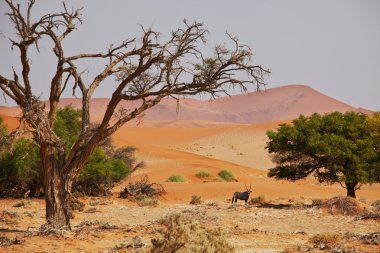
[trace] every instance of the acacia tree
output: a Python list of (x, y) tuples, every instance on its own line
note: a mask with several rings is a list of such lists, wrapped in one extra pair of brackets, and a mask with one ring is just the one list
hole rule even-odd
[(270, 138), (267, 144), (268, 153), (272, 154), (272, 160), (278, 165), (269, 170), (268, 176), (278, 179), (283, 179), (293, 181), (305, 178), (312, 174), (321, 182), (334, 183), (340, 183), (342, 187), (347, 188), (347, 196), (355, 198), (357, 190), (365, 183), (380, 182), (379, 171), (380, 173), (379, 162), (380, 155), (379, 144), (374, 137), (379, 136), (380, 130), (380, 117), (375, 115), (372, 121), (367, 115), (350, 112), (344, 114), (337, 112), (333, 113), (324, 115), (314, 114), (310, 117), (301, 116), (292, 122), (292, 125), (286, 124), (281, 125), (276, 131), (268, 131), (266, 135)]
[[(185, 21), (182, 27), (172, 31), (169, 39), (161, 43), (157, 31), (142, 28), (142, 38), (127, 39), (118, 45), (112, 45), (103, 53), (85, 53), (74, 55), (66, 55), (62, 42), (81, 24), (81, 9), (67, 10), (65, 3), (61, 12), (47, 14), (33, 20), (31, 15), (35, 0), (29, 0), (24, 13), (19, 5), (9, 0), (5, 0), (9, 7), (8, 15), (18, 38), (10, 38), (11, 44), (20, 51), (21, 76), (13, 69), (13, 79), (0, 74), (0, 88), (9, 98), (13, 99), (22, 110), (22, 120), (32, 133), (35, 141), (40, 146), (46, 203), (46, 212), (47, 224), (54, 228), (69, 227), (69, 216), (67, 210), (67, 203), (70, 196), (73, 182), (98, 143), (111, 135), (125, 123), (141, 115), (146, 110), (156, 105), (165, 97), (179, 98), (185, 96), (207, 93), (214, 97), (221, 93), (228, 94), (230, 88), (238, 87), (245, 92), (249, 84), (259, 88), (264, 84), (263, 76), (270, 72), (251, 62), (252, 53), (250, 47), (239, 44), (237, 38), (227, 35), (233, 43), (231, 50), (224, 46), (216, 46), (212, 57), (205, 57), (198, 47), (206, 42), (207, 31), (201, 23), (195, 22), (191, 24)], [(72, 146), (67, 147), (53, 130), (56, 123), (56, 113), (63, 91), (71, 86), (74, 92), (79, 90), (82, 101), (82, 120), (81, 133)], [(34, 84), (30, 80), (31, 62), (27, 54), (33, 46), (37, 46), (42, 39), (52, 42), (54, 55), (56, 59), (56, 67), (51, 79), (49, 100), (46, 104), (31, 91)], [(104, 83), (105, 78), (115, 76), (115, 87), (101, 123), (94, 127), (90, 122), (90, 100), (96, 89)], [(78, 62), (84, 59), (102, 62), (107, 59), (107, 65), (86, 84), (82, 78)], [(135, 109), (130, 111), (117, 107), (122, 100), (139, 101)], [(241, 78), (242, 72), (246, 78)]]

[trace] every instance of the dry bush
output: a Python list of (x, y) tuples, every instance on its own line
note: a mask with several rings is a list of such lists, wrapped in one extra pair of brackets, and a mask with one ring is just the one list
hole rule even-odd
[(160, 238), (152, 239), (152, 246), (151, 253), (172, 252), (179, 252), (183, 253), (198, 252), (215, 252), (226, 253), (235, 252), (234, 248), (227, 240), (224, 236), (220, 228), (205, 228), (201, 226), (199, 222), (194, 221), (194, 219), (183, 214), (173, 214), (163, 219), (158, 222), (163, 228), (159, 230)]
[(162, 196), (166, 194), (166, 192), (162, 185), (157, 183), (150, 183), (148, 178), (149, 177), (145, 176), (138, 181), (134, 182), (130, 182), (120, 193), (119, 197), (122, 198), (130, 198), (134, 199), (137, 196), (158, 197), (164, 197)]
[(29, 206), (33, 203), (29, 200), (24, 200), (24, 199), (14, 204), (12, 207), (22, 207)]
[(4, 236), (0, 236), (0, 246), (4, 247), (16, 244), (20, 244), (24, 242), (25, 240), (18, 239), (16, 236), (14, 239), (10, 239), (10, 238)]
[(17, 224), (17, 219), (19, 218), (19, 214), (18, 216), (17, 212), (4, 210), (1, 212), (0, 213), (0, 222), (7, 224)]
[(190, 204), (197, 205), (201, 204), (203, 201), (202, 202), (201, 196), (197, 195), (192, 195), (192, 198), (191, 199)]
[(265, 196), (261, 195), (254, 198), (251, 198), (248, 203), (250, 205), (261, 205), (265, 204)]
[(112, 195), (111, 190), (115, 185), (115, 183), (113, 182), (106, 181), (102, 182), (98, 182), (87, 180), (85, 181), (80, 181), (76, 182), (73, 186), (73, 190), (77, 196), (108, 196)]
[(328, 208), (329, 212), (332, 214), (354, 215), (357, 215), (363, 212), (364, 209), (356, 199), (349, 197), (335, 197), (333, 198), (328, 200), (324, 203), (322, 207)]
[(380, 212), (380, 200), (376, 200), (378, 201), (374, 201), (371, 205), (374, 209), (375, 212)]
[(219, 208), (219, 204), (214, 201), (208, 201), (206, 204), (206, 206)]
[(309, 240), (309, 242), (315, 244), (319, 244), (323, 243), (327, 245), (334, 244), (338, 243), (341, 238), (340, 235), (331, 233), (324, 233), (320, 234), (317, 234), (312, 236)]
[(323, 205), (324, 203), (325, 202), (321, 199), (312, 199), (312, 206), (315, 207), (319, 207)]
[(155, 207), (159, 205), (159, 201), (155, 198), (154, 197), (150, 197), (143, 195), (139, 195), (134, 198), (134, 202), (135, 202), (140, 206), (151, 206)]

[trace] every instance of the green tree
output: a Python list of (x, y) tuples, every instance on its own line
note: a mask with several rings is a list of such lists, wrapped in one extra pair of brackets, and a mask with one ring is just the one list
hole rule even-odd
[(70, 105), (69, 105), (57, 110), (56, 118), (56, 122), (54, 127), (54, 131), (61, 139), (64, 143), (65, 147), (68, 149), (74, 144), (81, 132), (81, 125), (82, 123), (81, 118), (82, 114), (81, 110), (75, 109)]
[(2, 117), (0, 117), (0, 155), (6, 148), (6, 143), (7, 129), (6, 125), (5, 125)]
[(40, 194), (40, 190), (42, 186), (42, 177), (40, 169), (41, 165), (39, 153), (39, 149), (31, 139), (21, 138), (14, 142), (12, 150), (4, 150), (0, 155), (0, 183), (4, 188), (2, 190), (4, 195), (16, 197), (24, 196), (29, 190), (29, 196), (35, 196)]
[[(206, 42), (208, 32), (200, 22), (189, 23), (185, 20), (183, 26), (172, 31), (166, 39), (158, 32), (151, 29), (142, 29), (141, 38), (131, 38), (107, 47), (106, 52), (70, 54), (66, 47), (67, 36), (71, 36), (82, 22), (81, 9), (68, 8), (63, 2), (63, 10), (35, 16), (34, 8), (35, 1), (31, 0), (18, 4), (11, 0), (5, 0), (10, 24), (4, 23), (1, 27), (14, 29), (14, 35), (9, 39), (11, 48), (19, 51), (20, 71), (14, 70), (12, 74), (1, 69), (0, 78), (0, 90), (20, 107), (27, 126), (33, 130), (34, 141), (39, 145), (44, 179), (44, 188), (46, 204), (46, 224), (53, 228), (70, 228), (70, 218), (68, 205), (74, 181), (99, 143), (114, 133), (127, 122), (141, 116), (147, 110), (158, 104), (166, 97), (180, 98), (191, 95), (206, 94), (215, 97), (220, 94), (228, 94), (234, 87), (246, 92), (250, 85), (257, 89), (264, 85), (264, 76), (270, 72), (252, 61), (253, 54), (249, 46), (242, 45), (235, 36), (227, 35), (233, 46), (229, 48), (223, 44), (215, 46), (211, 54), (202, 53), (200, 49)], [(62, 95), (67, 88), (79, 94), (82, 100), (82, 122), (80, 135), (76, 138), (75, 143), (68, 148), (65, 142), (55, 134), (56, 117)], [(31, 76), (33, 70), (31, 66), (37, 54), (31, 53), (40, 44), (48, 45), (52, 50), (47, 50), (55, 60), (54, 69), (49, 78), (48, 107), (35, 90), (36, 84)], [(98, 127), (91, 127), (90, 101), (100, 86), (112, 89), (112, 95)], [(102, 67), (93, 73), (93, 80), (83, 81), (83, 70), (94, 64)], [(123, 101), (135, 101), (136, 107), (132, 110), (123, 110), (120, 106)], [(115, 77), (113, 84), (107, 83)]]
[(322, 115), (314, 114), (310, 117), (301, 116), (297, 119), (293, 121), (291, 125), (287, 124), (283, 124), (275, 131), (267, 131), (268, 140), (267, 148), (277, 166), (269, 170), (268, 176), (278, 179), (283, 179), (293, 181), (305, 178), (312, 174), (321, 182), (333, 183), (339, 182), (341, 186), (347, 189), (347, 196), (356, 197), (355, 191), (359, 189), (362, 184), (375, 182), (379, 181), (379, 167), (374, 165), (379, 161), (379, 154), (378, 143), (373, 138), (376, 133), (367, 115), (358, 113), (350, 112), (343, 114), (339, 112)]

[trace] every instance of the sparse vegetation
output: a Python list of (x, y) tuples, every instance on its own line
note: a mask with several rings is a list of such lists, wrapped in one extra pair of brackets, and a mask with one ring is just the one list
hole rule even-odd
[(161, 197), (166, 194), (166, 192), (162, 185), (157, 183), (151, 183), (149, 182), (149, 178), (147, 176), (143, 176), (139, 181), (131, 182), (121, 191), (119, 197), (122, 198), (132, 198), (132, 199), (136, 196), (141, 196), (152, 197), (156, 198)]
[(324, 201), (321, 199), (312, 199), (312, 206), (315, 207), (313, 206), (318, 207), (319, 207), (323, 205)]
[(33, 203), (29, 200), (22, 200), (18, 202), (13, 205), (13, 207), (22, 207), (29, 206)]
[(200, 171), (196, 174), (196, 178), (197, 177), (201, 179), (207, 179), (211, 177), (211, 174), (209, 172), (205, 171)]
[(134, 202), (135, 202), (140, 206), (150, 206), (154, 207), (159, 205), (160, 204), (157, 198), (145, 196), (146, 195), (139, 195), (134, 198)]
[(309, 240), (309, 242), (314, 244), (315, 245), (325, 244), (327, 246), (337, 244), (341, 238), (340, 235), (332, 233), (323, 233), (321, 234), (317, 234), (312, 236)]
[(152, 246), (151, 253), (172, 252), (181, 252), (185, 253), (196, 252), (213, 252), (228, 253), (235, 252), (234, 247), (228, 242), (220, 228), (204, 228), (195, 220), (183, 214), (173, 214), (159, 221), (159, 224), (163, 227), (158, 231), (160, 236), (160, 237), (152, 240)]
[(363, 212), (364, 209), (356, 199), (349, 197), (335, 197), (326, 201), (323, 206), (324, 207), (328, 208), (329, 212), (332, 214), (354, 215), (357, 215)]
[(261, 205), (265, 204), (265, 196), (261, 195), (250, 199), (251, 200), (247, 203), (250, 205)]
[(173, 174), (165, 181), (170, 182), (186, 182), (188, 181), (187, 178), (182, 175), (178, 174)]
[(378, 201), (374, 201), (371, 205), (375, 210), (376, 212), (380, 212), (380, 200), (376, 200)]
[(225, 170), (221, 170), (218, 174), (219, 177), (225, 181), (231, 182), (232, 181), (236, 181), (236, 180), (232, 172), (228, 170), (224, 169)]
[(201, 196), (197, 195), (192, 195), (192, 197), (190, 203), (190, 204), (197, 205), (201, 204), (203, 202)]

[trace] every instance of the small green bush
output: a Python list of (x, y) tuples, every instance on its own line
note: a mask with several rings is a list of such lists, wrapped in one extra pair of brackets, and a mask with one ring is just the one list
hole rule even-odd
[(182, 175), (178, 174), (173, 174), (165, 181), (170, 182), (187, 182), (187, 178)]
[(118, 182), (128, 176), (130, 172), (129, 168), (122, 160), (118, 159), (112, 158), (106, 155), (105, 151), (98, 147), (94, 151), (87, 162), (83, 169), (81, 170), (77, 180), (73, 185), (73, 190), (84, 194), (90, 196), (103, 196), (110, 195), (110, 190), (114, 184), (114, 183)]
[(200, 171), (196, 174), (196, 178), (197, 177), (201, 179), (205, 179), (211, 177), (211, 174), (209, 172), (205, 171)]
[(201, 196), (197, 195), (192, 195), (192, 197), (190, 203), (190, 204), (197, 205), (202, 203), (202, 201)]
[(218, 174), (218, 176), (224, 180), (225, 181), (232, 182), (230, 181), (235, 181), (235, 178), (232, 172), (228, 170), (221, 170)]

